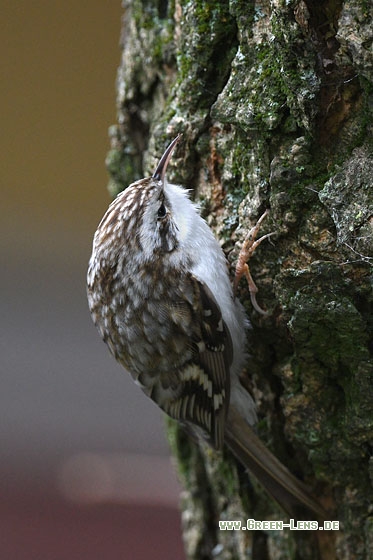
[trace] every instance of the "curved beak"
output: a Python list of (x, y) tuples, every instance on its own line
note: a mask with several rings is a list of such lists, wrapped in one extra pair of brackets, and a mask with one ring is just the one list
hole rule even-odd
[(155, 171), (152, 176), (155, 180), (159, 181), (163, 181), (166, 173), (167, 168), (173, 152), (176, 146), (180, 140), (183, 134), (178, 134), (176, 138), (171, 142), (165, 151), (160, 160)]

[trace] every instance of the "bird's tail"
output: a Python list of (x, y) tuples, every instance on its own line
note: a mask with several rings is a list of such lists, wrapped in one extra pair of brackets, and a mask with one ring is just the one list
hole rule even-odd
[(318, 518), (325, 519), (326, 513), (318, 502), (310, 493), (306, 485), (295, 477), (290, 472), (265, 446), (238, 412), (231, 405), (225, 431), (225, 442), (240, 462), (251, 471), (267, 491), (287, 513), (294, 517), (298, 517), (300, 512), (306, 508), (316, 514)]

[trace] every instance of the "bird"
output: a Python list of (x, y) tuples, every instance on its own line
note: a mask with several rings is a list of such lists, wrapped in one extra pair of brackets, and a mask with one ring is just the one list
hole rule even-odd
[[(254, 399), (241, 383), (240, 375), (247, 359), (247, 330), (249, 323), (243, 307), (235, 295), (229, 275), (226, 256), (206, 221), (201, 217), (198, 206), (190, 199), (190, 191), (167, 181), (166, 172), (172, 155), (181, 138), (180, 133), (166, 148), (152, 176), (133, 182), (113, 200), (95, 232), (87, 276), (87, 297), (92, 318), (102, 338), (115, 358), (130, 374), (137, 385), (168, 415), (179, 422), (198, 440), (202, 439), (219, 452), (226, 445), (246, 469), (250, 471), (288, 514), (293, 516), (304, 507), (320, 517), (324, 517), (324, 510), (305, 484), (293, 475), (269, 450), (256, 434), (257, 413)], [(250, 275), (241, 257), (234, 287), (242, 274)]]

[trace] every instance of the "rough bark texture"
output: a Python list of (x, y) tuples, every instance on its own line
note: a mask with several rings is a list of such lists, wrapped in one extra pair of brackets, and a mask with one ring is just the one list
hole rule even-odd
[(251, 309), (247, 287), (242, 281), (239, 298), (246, 303), (253, 327), (249, 335), (252, 354), (243, 377), (256, 398), (260, 415), (259, 432), (277, 456), (312, 487), (334, 519), (341, 521), (339, 532), (241, 531), (218, 531), (218, 520), (286, 519), (282, 512), (227, 454), (223, 459), (207, 449), (198, 449), (175, 425), (169, 426), (170, 438), (185, 490), (182, 497), (183, 527), (188, 559), (373, 558), (373, 413), (373, 371), (370, 351), (372, 290), (369, 268), (372, 262), (373, 166), (372, 131), (373, 96), (372, 3), (364, 0), (293, 1), (265, 0), (256, 3), (245, 0), (128, 0), (124, 2), (121, 64), (118, 75), (118, 124), (111, 129), (112, 148), (107, 157), (113, 195), (138, 178), (149, 175), (168, 141), (181, 131), (184, 138), (170, 166), (168, 179), (193, 189), (205, 215), (232, 263), (246, 232), (267, 207), (271, 212), (261, 232), (277, 231), (277, 235), (260, 246), (251, 262), (251, 271), (259, 289), (258, 301), (272, 313), (265, 319)]

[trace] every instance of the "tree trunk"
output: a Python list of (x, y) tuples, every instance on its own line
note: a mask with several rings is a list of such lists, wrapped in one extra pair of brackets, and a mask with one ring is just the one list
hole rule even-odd
[(210, 450), (196, 447), (171, 421), (168, 429), (184, 489), (182, 497), (183, 529), (188, 559), (256, 559), (373, 558), (373, 470), (371, 458), (373, 439), (373, 372), (370, 352), (372, 291), (369, 270), (372, 260), (372, 183), (373, 169), (372, 124), (373, 102), (372, 3), (364, 0), (313, 1), (269, 0), (254, 3), (243, 0), (128, 0), (124, 2), (121, 63), (118, 75), (118, 124), (111, 129), (112, 148), (108, 156), (112, 194), (151, 172), (167, 143), (181, 131), (184, 137), (169, 167), (168, 179), (193, 190), (206, 218), (233, 264), (245, 234), (267, 207), (271, 210), (260, 234), (275, 231), (276, 235), (260, 245), (250, 263), (252, 275), (259, 289), (258, 300), (270, 313), (268, 317), (259, 316), (251, 306), (247, 286), (242, 280), (238, 297), (245, 303), (253, 327), (249, 334), (251, 353), (243, 379), (257, 401), (260, 420), (258, 430), (263, 440), (288, 467), (308, 484), (340, 526), (340, 531), (220, 531), (218, 520), (276, 519), (286, 521), (286, 516), (226, 451), (222, 459)]

